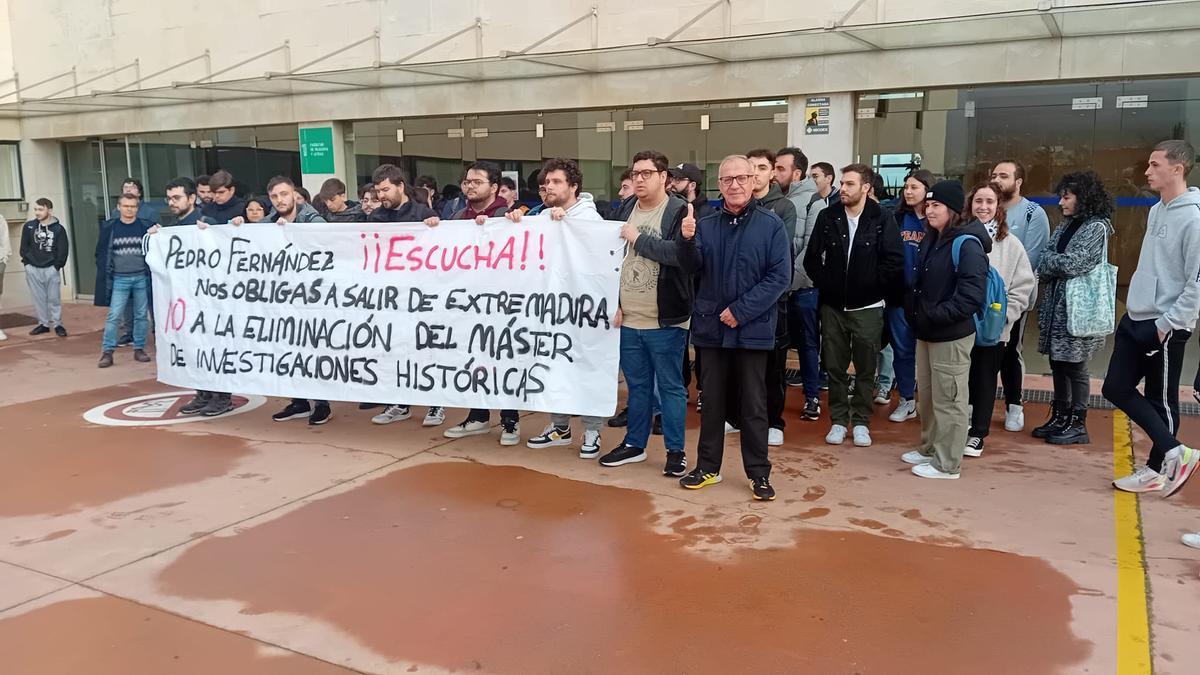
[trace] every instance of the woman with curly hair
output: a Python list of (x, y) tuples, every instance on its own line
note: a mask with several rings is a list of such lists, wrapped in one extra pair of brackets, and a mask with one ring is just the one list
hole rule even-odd
[(1091, 386), (1087, 362), (1104, 345), (1104, 337), (1075, 337), (1067, 330), (1067, 284), (1070, 279), (1083, 276), (1107, 259), (1107, 239), (1113, 232), (1111, 222), (1112, 202), (1100, 178), (1092, 171), (1069, 173), (1060, 180), (1055, 190), (1064, 219), (1054, 231), (1038, 263), (1037, 275), (1047, 286), (1039, 311), (1039, 352), (1049, 357), (1053, 376), (1054, 396), (1051, 420), (1034, 430), (1032, 435), (1054, 445), (1085, 444), (1090, 442), (1086, 426), (1087, 404)]

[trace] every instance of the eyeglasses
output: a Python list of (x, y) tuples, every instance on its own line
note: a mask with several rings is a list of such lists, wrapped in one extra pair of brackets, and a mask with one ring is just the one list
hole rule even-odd
[(473, 179), (469, 180), (463, 180), (461, 184), (463, 186), (472, 188), (479, 187), (485, 184), (488, 182), (483, 180), (477, 179)]
[(661, 172), (657, 170), (645, 169), (647, 170), (631, 171), (629, 176), (634, 180), (648, 180), (652, 176)]
[(718, 180), (719, 184), (723, 187), (728, 187), (736, 181), (738, 185), (743, 186), (747, 185), (754, 176), (747, 174), (745, 175), (729, 176), (719, 177)]

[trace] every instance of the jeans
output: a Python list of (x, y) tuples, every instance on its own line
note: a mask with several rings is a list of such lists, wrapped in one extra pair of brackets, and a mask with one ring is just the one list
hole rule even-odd
[(632, 447), (646, 449), (652, 426), (652, 399), (656, 384), (661, 405), (665, 447), (669, 451), (683, 451), (685, 446), (685, 431), (687, 394), (682, 382), (681, 362), (683, 351), (686, 347), (687, 331), (681, 328), (635, 329), (622, 326), (620, 338), (620, 359), (628, 390), (628, 424), (624, 444)]
[(891, 335), (891, 343), (893, 358), (894, 381), (900, 397), (909, 400), (914, 399), (916, 388), (916, 339), (908, 323), (904, 310), (900, 308), (888, 308), (886, 312), (886, 319), (888, 328)]
[(891, 343), (884, 345), (880, 351), (878, 357), (878, 362), (876, 384), (879, 394), (885, 397), (889, 395), (895, 379), (894, 374), (894, 354)]
[(818, 290), (814, 288), (797, 290), (789, 300), (788, 322), (792, 348), (796, 348), (799, 358), (805, 398), (815, 398), (819, 396), (820, 376), (820, 354), (821, 340), (818, 301)]
[(118, 336), (118, 322), (127, 307), (131, 302), (134, 309), (133, 327), (134, 349), (145, 349), (148, 329), (147, 317), (148, 307), (148, 279), (142, 274), (135, 275), (119, 275), (114, 277), (111, 301), (103, 335), (102, 349), (107, 352), (115, 350)]

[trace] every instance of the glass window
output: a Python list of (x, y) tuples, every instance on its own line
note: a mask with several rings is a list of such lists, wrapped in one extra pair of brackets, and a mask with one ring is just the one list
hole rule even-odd
[(24, 198), (20, 159), (19, 146), (17, 142), (0, 142), (0, 201), (18, 201)]

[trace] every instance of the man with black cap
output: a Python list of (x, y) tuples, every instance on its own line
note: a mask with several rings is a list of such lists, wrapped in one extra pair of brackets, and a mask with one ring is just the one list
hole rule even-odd
[(669, 169), (669, 189), (693, 205), (696, 219), (700, 219), (715, 211), (708, 203), (704, 193), (704, 175), (696, 165), (688, 163), (682, 163)]

